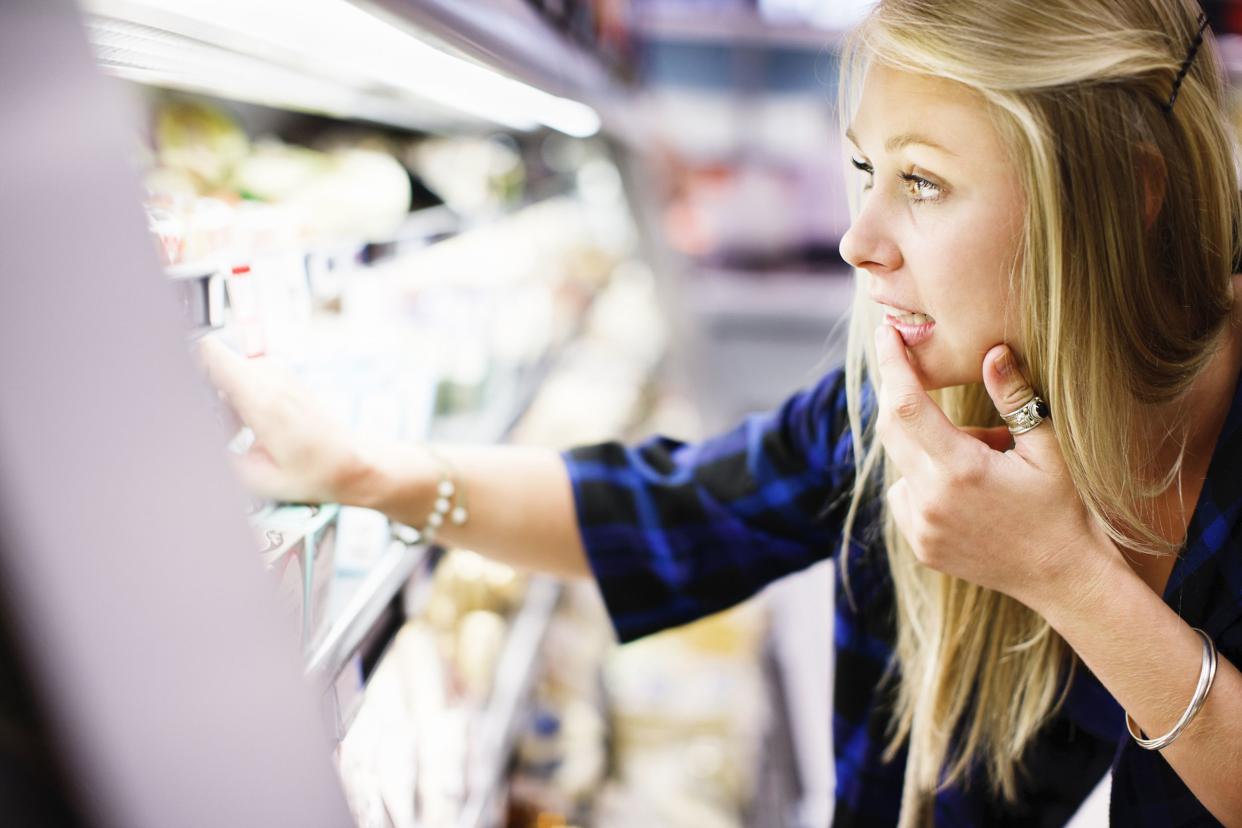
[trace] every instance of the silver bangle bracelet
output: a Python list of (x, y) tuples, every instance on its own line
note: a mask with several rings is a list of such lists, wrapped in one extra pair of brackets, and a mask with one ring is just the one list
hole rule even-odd
[(1130, 734), (1141, 747), (1150, 750), (1160, 750), (1168, 746), (1182, 733), (1204, 704), (1213, 683), (1217, 665), (1217, 651), (1211, 638), (1203, 629), (1193, 628), (1203, 640), (1203, 650), (1200, 676), (1193, 696), (1188, 706), (1178, 721), (1169, 732), (1158, 738), (1147, 739), (1127, 712), (1126, 717), (1126, 725)]

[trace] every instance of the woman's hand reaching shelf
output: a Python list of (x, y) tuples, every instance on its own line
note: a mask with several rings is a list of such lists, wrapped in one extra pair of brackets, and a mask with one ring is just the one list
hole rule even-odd
[[(414, 443), (368, 441), (329, 415), (322, 405), (290, 375), (263, 359), (245, 359), (209, 336), (198, 347), (210, 379), (255, 436), (254, 444), (236, 460), (243, 483), (259, 496), (291, 502), (333, 502), (376, 509), (399, 523), (422, 529), (435, 505), (441, 465), (425, 446)], [(475, 446), (436, 446), (436, 456), (449, 462), (459, 486), (469, 492), (469, 521), (459, 526), (446, 522), (437, 535), (439, 543), (469, 548), (509, 565), (571, 576), (590, 574), (577, 526), (572, 491), (565, 466), (556, 450), (523, 446), (483, 445)]]
[(345, 502), (344, 494), (364, 469), (359, 439), (337, 420), (290, 374), (263, 359), (247, 359), (234, 352), (211, 335), (200, 342), (198, 351), (209, 377), (242, 422), (254, 432), (255, 442), (245, 451), (237, 455), (235, 465), (245, 485), (257, 496), (285, 502)]

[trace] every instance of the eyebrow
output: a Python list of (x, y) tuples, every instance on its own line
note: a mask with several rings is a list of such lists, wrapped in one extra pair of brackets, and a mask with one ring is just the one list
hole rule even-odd
[[(956, 156), (956, 154), (933, 140), (921, 134), (913, 132), (907, 132), (891, 137), (885, 144), (886, 151), (890, 153), (896, 152), (912, 144), (920, 144), (951, 156)], [(845, 135), (856, 146), (860, 145), (851, 128), (847, 128)]]

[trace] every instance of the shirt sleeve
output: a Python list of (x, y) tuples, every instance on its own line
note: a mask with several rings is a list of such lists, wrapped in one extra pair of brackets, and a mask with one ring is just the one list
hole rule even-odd
[(747, 598), (772, 581), (831, 556), (837, 548), (853, 482), (854, 463), (846, 411), (843, 369), (826, 374), (817, 384), (792, 396), (774, 411), (753, 415), (726, 433), (692, 444), (657, 435), (631, 446), (613, 442), (573, 448), (563, 453), (572, 485), (579, 530), (592, 569), (620, 640), (625, 642), (714, 613)]

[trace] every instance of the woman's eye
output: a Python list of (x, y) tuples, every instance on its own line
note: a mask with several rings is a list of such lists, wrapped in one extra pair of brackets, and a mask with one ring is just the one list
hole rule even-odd
[(940, 200), (942, 193), (942, 187), (920, 176), (909, 173), (899, 173), (898, 177), (905, 183), (911, 196), (911, 201), (916, 204), (932, 203)]
[[(874, 175), (876, 169), (865, 161), (851, 157), (850, 162), (855, 170), (861, 170), (868, 175)], [(863, 191), (867, 191), (873, 186), (871, 181), (867, 181), (867, 184), (862, 185)]]
[[(898, 177), (904, 184), (911, 201), (915, 204), (933, 203), (942, 199), (943, 191), (939, 185), (921, 176), (911, 173), (898, 173)], [(870, 176), (874, 176), (874, 166), (858, 158), (850, 157), (852, 166)], [(867, 190), (872, 188), (873, 184), (869, 181), (862, 189)]]

